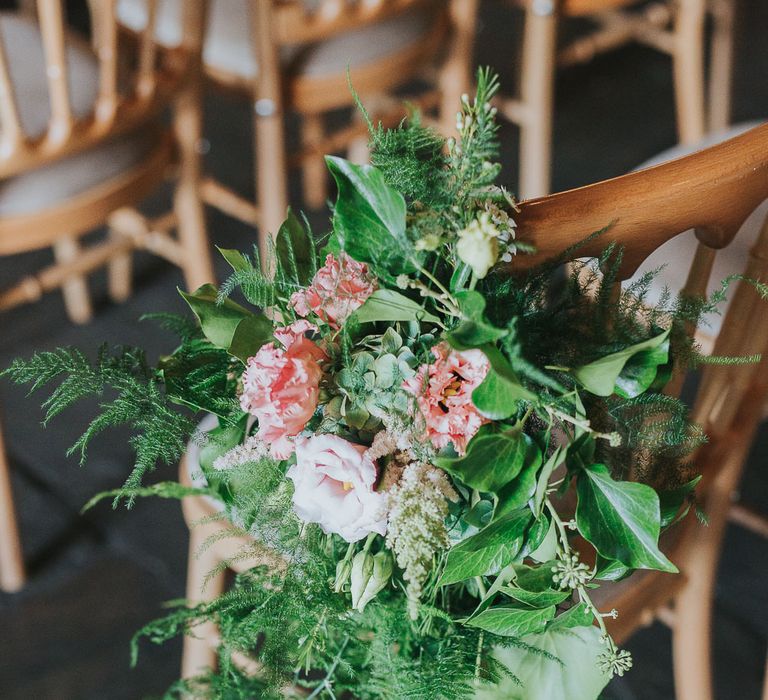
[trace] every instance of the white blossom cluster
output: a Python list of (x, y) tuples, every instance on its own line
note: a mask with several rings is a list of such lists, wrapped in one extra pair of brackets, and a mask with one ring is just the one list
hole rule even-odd
[(412, 619), (416, 619), (423, 585), (429, 574), (435, 552), (450, 547), (445, 522), (448, 512), (448, 500), (455, 501), (459, 499), (444, 472), (423, 462), (411, 462), (404, 470), (401, 480), (389, 492), (389, 518), (387, 534), (387, 546), (394, 551), (399, 566), (403, 569), (407, 587), (409, 613)]
[(269, 456), (269, 445), (257, 436), (253, 435), (246, 439), (244, 443), (236, 446), (215, 459), (212, 466), (216, 470), (225, 471), (246, 463), (259, 461)]

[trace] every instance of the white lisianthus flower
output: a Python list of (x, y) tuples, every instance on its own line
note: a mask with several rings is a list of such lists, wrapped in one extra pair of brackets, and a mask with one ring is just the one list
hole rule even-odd
[(498, 243), (499, 231), (492, 221), (490, 216), (487, 212), (483, 212), (464, 229), (460, 231), (458, 235), (459, 239), (456, 246), (456, 251), (459, 258), (472, 268), (474, 275), (479, 279), (484, 278), (490, 269), (497, 261), (499, 254), (499, 247)]

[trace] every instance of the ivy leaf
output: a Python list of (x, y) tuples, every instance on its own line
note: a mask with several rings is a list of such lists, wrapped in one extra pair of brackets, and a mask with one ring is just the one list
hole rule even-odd
[(498, 492), (498, 502), (495, 513), (495, 517), (500, 517), (527, 504), (536, 491), (537, 474), (542, 462), (542, 453), (536, 442), (525, 435), (529, 442), (526, 451), (523, 467), (518, 475)]
[(690, 509), (689, 503), (681, 512), (681, 508), (700, 481), (703, 476), (699, 475), (692, 480), (681, 486), (675, 489), (663, 491), (659, 492), (661, 528), (663, 529), (669, 527), (685, 517)]
[(254, 314), (230, 299), (225, 299), (220, 304), (217, 300), (217, 289), (212, 285), (207, 283), (191, 294), (178, 290), (199, 320), (204, 335), (214, 345), (225, 349), (232, 355), (244, 361), (257, 352), (262, 345), (272, 339), (272, 323), (264, 316)]
[(585, 467), (580, 471), (577, 481), (578, 501), (576, 511), (576, 520), (579, 531), (592, 544), (603, 557), (616, 560), (628, 567), (636, 569), (650, 569), (677, 573), (676, 568), (657, 547), (660, 530), (660, 511), (658, 494), (649, 486), (638, 483), (612, 480), (606, 465), (594, 464)]
[(598, 580), (609, 581), (619, 581), (631, 574), (631, 569), (620, 562), (606, 558), (598, 554), (595, 563), (595, 574), (594, 578)]
[(547, 631), (571, 629), (575, 627), (590, 626), (594, 619), (593, 615), (584, 603), (578, 603), (552, 620), (547, 625)]
[(469, 626), (476, 627), (500, 636), (518, 638), (527, 635), (541, 632), (545, 629), (546, 623), (554, 617), (556, 608), (552, 605), (539, 609), (528, 609), (503, 605), (489, 608), (465, 623)]
[(416, 255), (406, 233), (406, 204), (402, 195), (387, 184), (381, 171), (369, 165), (355, 165), (342, 158), (327, 156), (326, 163), (337, 184), (338, 194), (333, 220), (334, 245), (343, 250), (356, 260), (369, 263), (388, 271), (393, 275), (416, 271)]
[(459, 479), (469, 487), (485, 492), (496, 493), (518, 475), (526, 462), (526, 456), (531, 455), (531, 461), (535, 461), (535, 455), (538, 448), (531, 438), (520, 430), (513, 429), (498, 433), (492, 426), (488, 425), (481, 428), (468, 444), (466, 454), (457, 458), (441, 457), (434, 459), (435, 465), (443, 469)]
[(308, 232), (289, 207), (286, 219), (280, 227), (275, 239), (275, 252), (280, 268), (297, 283), (304, 286), (309, 284), (315, 272), (314, 248), (309, 238)]
[(544, 591), (528, 591), (521, 588), (511, 586), (501, 587), (501, 592), (521, 604), (534, 608), (543, 608), (554, 605), (556, 606), (564, 601), (571, 595), (571, 591), (556, 590), (551, 588)]
[(433, 323), (440, 323), (440, 319), (427, 311), (421, 305), (400, 293), (389, 289), (377, 289), (355, 313), (355, 319), (361, 323), (380, 321), (419, 321)]
[(534, 496), (534, 511), (538, 516), (542, 511), (550, 478), (555, 469), (561, 465), (565, 460), (568, 452), (568, 446), (558, 446), (548, 458), (544, 464), (539, 474)]
[(502, 679), (498, 684), (492, 687), (482, 686), (474, 695), (474, 700), (530, 700), (535, 697), (550, 700), (589, 700), (599, 697), (609, 680), (609, 676), (602, 672), (597, 665), (598, 657), (606, 647), (601, 641), (601, 631), (595, 626), (579, 626), (566, 629), (548, 629), (541, 633), (527, 636), (522, 640), (527, 646), (496, 647), (492, 652), (497, 661), (508, 669), (512, 677)]
[(587, 390), (596, 395), (606, 397), (615, 392), (626, 398), (634, 397), (648, 389), (655, 380), (659, 366), (666, 365), (669, 359), (669, 329), (647, 340), (601, 358), (573, 370), (573, 375)]
[(491, 572), (497, 572), (512, 562), (519, 552), (522, 545), (525, 531), (531, 519), (530, 509), (521, 509), (493, 522), (478, 533), (462, 541), (449, 550), (444, 570), (438, 584), (444, 586)]
[(533, 401), (537, 397), (522, 385), (518, 377), (507, 360), (499, 349), (492, 345), (485, 345), (480, 348), (489, 360), (490, 366), (487, 374), (483, 381), (472, 393), (472, 399), (473, 403), (480, 413), (491, 420), (503, 420), (515, 414), (519, 409), (521, 401)]

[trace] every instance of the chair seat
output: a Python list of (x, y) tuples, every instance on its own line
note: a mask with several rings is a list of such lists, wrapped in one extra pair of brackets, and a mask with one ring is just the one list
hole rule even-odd
[[(415, 44), (428, 33), (433, 24), (432, 12), (415, 8), (387, 20), (332, 37), (325, 41), (302, 47), (285, 47), (282, 52), (282, 60), (292, 71), (305, 78), (319, 78), (345, 72), (348, 66), (357, 67), (376, 62)], [(212, 0), (210, 8), (204, 50), (204, 63), (215, 71), (234, 75), (241, 79), (252, 80), (258, 76), (258, 67), (251, 40), (248, 0)], [(156, 20), (156, 36), (159, 43), (171, 47), (181, 44), (181, 0), (159, 0)], [(146, 0), (118, 0), (118, 20), (131, 31), (139, 31), (147, 26), (147, 7)], [(312, 7), (313, 1), (307, 0), (306, 4)]]
[[(125, 136), (86, 151), (80, 152), (31, 171), (0, 181), (0, 217), (7, 218), (44, 211), (116, 177), (141, 162), (156, 143), (143, 132)], [(42, 41), (38, 25), (28, 17), (12, 13), (3, 13), (0, 17), (0, 27), (9, 64), (9, 70), (16, 94), (20, 119), (25, 132), (30, 137), (40, 137), (45, 133), (50, 116), (50, 103)], [(98, 64), (88, 45), (77, 37), (69, 37), (67, 48), (71, 108), (75, 117), (86, 117), (93, 109), (98, 87)]]
[[(652, 284), (648, 297), (648, 302), (658, 303), (666, 288), (673, 296), (683, 288), (697, 245), (695, 231), (691, 230), (680, 234), (659, 248), (645, 260), (634, 277), (624, 286), (640, 278), (644, 273), (663, 268)], [(723, 280), (730, 275), (743, 273), (746, 265), (750, 249), (756, 240), (768, 213), (768, 200), (757, 208), (745, 221), (732, 244), (717, 253), (708, 285), (708, 293), (711, 294), (719, 289)], [(650, 167), (685, 156), (734, 137), (756, 126), (762, 122), (752, 122), (737, 125), (723, 132), (711, 135), (696, 144), (676, 146), (661, 153), (639, 166), (637, 170)], [(726, 300), (719, 305), (720, 314), (713, 314), (702, 320), (701, 337), (706, 341), (713, 339), (719, 332), (723, 318), (733, 295), (732, 289)]]

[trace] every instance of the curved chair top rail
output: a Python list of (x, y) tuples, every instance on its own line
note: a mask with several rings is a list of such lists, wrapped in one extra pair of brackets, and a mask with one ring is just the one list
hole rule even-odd
[(183, 0), (184, 44), (172, 52), (159, 52), (154, 29), (158, 0), (147, 0), (150, 20), (138, 37), (138, 57), (127, 76), (120, 68), (116, 0), (89, 0), (92, 27), (91, 42), (98, 78), (98, 85), (94, 106), (84, 117), (76, 115), (72, 106), (69, 47), (85, 42), (68, 30), (62, 0), (37, 0), (37, 18), (44, 59), (51, 118), (43, 134), (26, 134), (20, 115), (18, 96), (19, 86), (14, 85), (10, 68), (10, 59), (0, 31), (0, 178), (11, 176), (87, 148), (119, 134), (135, 130), (158, 114), (170, 101), (194, 64), (191, 58), (198, 56), (202, 38), (204, 0)]
[(326, 39), (334, 34), (361, 27), (367, 24), (380, 21), (414, 7), (435, 4), (435, 0), (275, 0), (273, 24), (278, 44), (296, 44), (312, 42)]
[(531, 267), (548, 259), (553, 259), (598, 231), (608, 229), (575, 250), (571, 258), (597, 257), (611, 241), (623, 245), (624, 252), (620, 277), (626, 279), (632, 276), (644, 259), (663, 244), (684, 231), (695, 229), (699, 241), (708, 248), (719, 249), (729, 245), (747, 217), (768, 195), (768, 124), (764, 124), (727, 141), (685, 157), (615, 178), (521, 203), (518, 218), (517, 238), (536, 247), (534, 255), (520, 255), (506, 267), (510, 272)]

